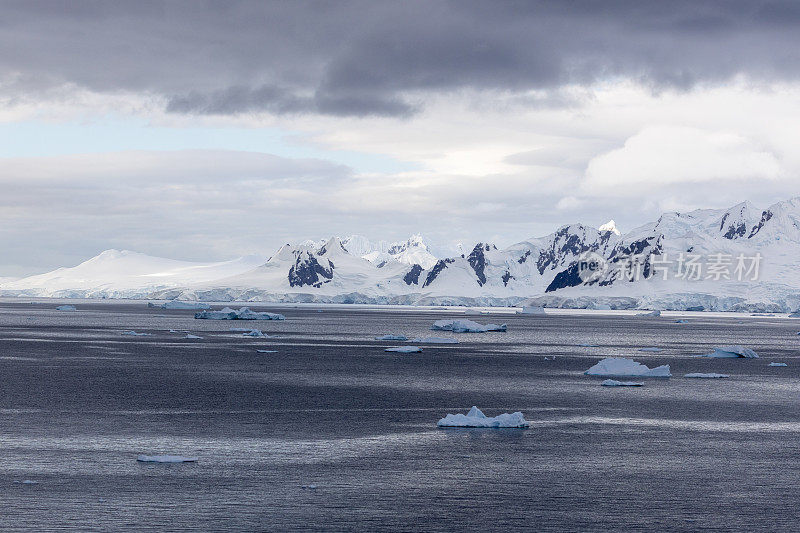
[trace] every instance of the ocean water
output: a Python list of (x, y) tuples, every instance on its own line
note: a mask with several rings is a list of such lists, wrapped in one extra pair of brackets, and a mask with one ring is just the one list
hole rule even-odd
[[(466, 317), (477, 321), (508, 323), (508, 333), (444, 334), (428, 330), (435, 319), (460, 316), (450, 311), (255, 306), (287, 315), (286, 322), (194, 321), (193, 311), (150, 309), (140, 302), (78, 302), (76, 312), (56, 312), (57, 302), (0, 302), (0, 528), (4, 531), (73, 529), (81, 531), (132, 530), (392, 530), (415, 531), (490, 530), (567, 531), (781, 531), (800, 530), (800, 356), (800, 321), (780, 318), (693, 316), (686, 325), (672, 319), (593, 314), (533, 316), (499, 314)], [(643, 388), (608, 388), (581, 373), (604, 356), (625, 356), (650, 365), (671, 364), (673, 379), (649, 379)], [(465, 412), (474, 404), (490, 415), (521, 410), (532, 424), (529, 430), (437, 429), (436, 421), (448, 413)], [(455, 336), (458, 345), (426, 345), (422, 354), (391, 354), (382, 349), (403, 343), (375, 341), (374, 336), (387, 334)], [(757, 350), (761, 359), (708, 359), (694, 357), (726, 344), (741, 344)], [(199, 457), (197, 464), (138, 464), (137, 454), (173, 454)], [(228, 328), (253, 326), (272, 336), (266, 339), (242, 337)], [(703, 380), (682, 378), (688, 372), (730, 373), (731, 379)], [(121, 334), (129, 330), (152, 333), (140, 338)], [(643, 347), (662, 347), (659, 353), (638, 352)], [(768, 367), (770, 361), (787, 362), (787, 368)], [(187, 331), (204, 338), (184, 339)]]

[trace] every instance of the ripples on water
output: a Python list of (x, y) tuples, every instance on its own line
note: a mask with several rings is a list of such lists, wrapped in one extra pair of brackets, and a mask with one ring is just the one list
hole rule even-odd
[[(248, 338), (228, 331), (239, 323), (192, 320), (192, 312), (148, 309), (142, 304), (84, 303), (76, 313), (58, 313), (53, 303), (0, 303), (0, 528), (5, 529), (132, 529), (259, 530), (324, 529), (602, 531), (613, 530), (800, 530), (797, 484), (800, 474), (800, 426), (796, 320), (699, 317), (678, 325), (673, 320), (602, 316), (477, 316), (473, 320), (509, 323), (509, 333), (457, 334), (458, 345), (426, 345), (423, 354), (398, 355), (382, 352), (391, 342), (374, 341), (377, 335), (427, 336), (430, 323), (453, 313), (347, 309), (278, 309), (288, 320), (257, 325), (273, 338)], [(606, 355), (627, 356), (650, 365), (670, 363), (674, 378), (649, 381), (640, 389), (607, 389), (581, 372)], [(489, 415), (520, 409), (533, 424), (530, 430), (437, 430), (434, 422), (449, 412), (464, 412), (476, 404)], [(720, 344), (749, 345), (763, 356), (757, 360), (714, 360), (694, 358)], [(142, 464), (135, 461), (138, 453), (200, 456), (196, 464)], [(728, 380), (683, 380), (684, 372), (731, 373)], [(769, 361), (786, 361), (788, 368), (768, 368)], [(656, 354), (637, 351), (649, 345), (664, 349)], [(123, 336), (129, 330), (153, 334), (145, 337)], [(187, 331), (204, 337), (199, 340), (184, 339)]]

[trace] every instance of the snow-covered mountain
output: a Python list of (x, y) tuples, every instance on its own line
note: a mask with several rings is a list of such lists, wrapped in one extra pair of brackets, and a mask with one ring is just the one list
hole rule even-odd
[(747, 202), (729, 208), (665, 213), (656, 220), (622, 235), (612, 221), (598, 228), (577, 224), (564, 226), (547, 236), (527, 240), (500, 250), (492, 243), (479, 243), (455, 257), (435, 258), (419, 235), (400, 243), (373, 242), (358, 236), (284, 246), (265, 262), (246, 259), (203, 265), (153, 258), (130, 252), (109, 251), (78, 266), (1, 284), (1, 294), (67, 296), (90, 296), (259, 301), (493, 305), (525, 304), (568, 307), (788, 311), (800, 308), (800, 281), (795, 274), (800, 258), (800, 197), (759, 209)]

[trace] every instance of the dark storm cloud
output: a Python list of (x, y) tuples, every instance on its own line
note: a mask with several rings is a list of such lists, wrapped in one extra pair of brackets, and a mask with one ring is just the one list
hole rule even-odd
[(796, 2), (596, 1), (545, 2), (487, 1), (332, 2), (87, 2), (5, 2), (0, 25), (0, 69), (7, 97), (33, 97), (69, 84), (98, 92), (135, 91), (162, 97), (171, 113), (234, 114), (251, 112), (405, 116), (420, 108), (420, 95), (464, 89), (518, 91), (533, 89), (557, 91), (564, 84), (587, 84), (614, 77), (630, 78), (658, 89), (666, 87), (688, 88), (700, 83), (720, 83), (740, 73), (764, 81), (793, 80), (800, 74), (800, 9)]

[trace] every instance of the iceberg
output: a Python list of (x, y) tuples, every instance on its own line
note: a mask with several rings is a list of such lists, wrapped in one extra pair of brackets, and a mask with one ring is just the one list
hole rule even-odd
[(199, 310), (207, 310), (211, 308), (210, 304), (198, 302), (190, 302), (173, 300), (160, 304), (155, 304), (150, 301), (147, 305), (148, 308), (175, 309), (181, 309), (188, 310), (186, 309)]
[(270, 336), (265, 334), (260, 330), (256, 329), (252, 329), (254, 330), (247, 330), (246, 332), (242, 333), (242, 336), (257, 337), (267, 338)]
[(375, 337), (375, 340), (384, 341), (406, 341), (409, 339), (405, 336), (401, 335), (396, 335), (389, 334), (379, 337)]
[(635, 316), (644, 317), (660, 317), (661, 315), (661, 311), (659, 310), (653, 310), (653, 311), (641, 313), (639, 313)]
[(710, 354), (699, 355), (700, 357), (721, 358), (758, 358), (758, 355), (751, 349), (738, 345), (731, 346), (716, 347), (715, 351)]
[(517, 312), (518, 314), (541, 315), (545, 315), (546, 313), (544, 307), (538, 306), (523, 306), (522, 310)]
[(185, 338), (188, 339), (202, 339), (203, 337), (191, 334), (187, 334)]
[(247, 307), (243, 307), (237, 310), (226, 307), (219, 311), (205, 310), (195, 314), (195, 319), (222, 320), (285, 320), (285, 316), (281, 314), (265, 312), (256, 312), (252, 311)]
[(122, 333), (122, 335), (135, 336), (149, 336), (152, 334), (148, 333), (142, 333), (131, 330), (132, 331), (126, 331)]
[(678, 319), (677, 321), (676, 319), (674, 323), (679, 324), (685, 324), (689, 322), (688, 320), (684, 319)]
[(255, 350), (259, 353), (277, 353), (277, 350), (272, 350), (260, 349)]
[(61, 311), (76, 311), (76, 307), (73, 305), (62, 305), (57, 307), (56, 306), (56, 310)]
[(785, 367), (789, 366), (785, 363), (781, 362), (770, 362), (768, 366), (773, 367)]
[(413, 338), (410, 342), (426, 344), (457, 344), (460, 342), (456, 339), (440, 337), (420, 337), (418, 338)]
[(663, 365), (651, 369), (644, 365), (636, 362), (630, 359), (614, 357), (609, 357), (602, 360), (583, 373), (586, 375), (599, 376), (612, 376), (623, 377), (627, 376), (636, 377), (663, 377), (667, 378), (671, 377), (670, 369), (669, 365)]
[(173, 455), (158, 455), (154, 456), (142, 455), (137, 456), (137, 462), (171, 463), (197, 462), (199, 458), (195, 457), (189, 457)]
[(606, 379), (601, 384), (602, 386), (611, 387), (639, 387), (645, 384), (641, 382), (621, 381), (610, 379)]
[(691, 373), (683, 375), (686, 378), (713, 379), (722, 378), (729, 378), (730, 376), (726, 374), (714, 373)]
[(457, 427), (480, 428), (528, 428), (531, 424), (524, 419), (522, 412), (504, 413), (494, 417), (488, 417), (479, 409), (474, 405), (466, 415), (460, 414), (448, 414), (437, 422), (437, 427)]
[(450, 320), (437, 320), (430, 329), (437, 331), (451, 331), (457, 333), (470, 333), (499, 332), (505, 332), (508, 327), (504, 324), (500, 325), (492, 324), (483, 325), (473, 321), (465, 319), (454, 319)]
[(653, 347), (647, 347), (639, 349), (640, 352), (661, 352), (662, 350), (661, 348)]
[(422, 352), (422, 348), (415, 346), (403, 346), (399, 347), (394, 347), (386, 348), (385, 351), (388, 352), (409, 353), (413, 353)]

